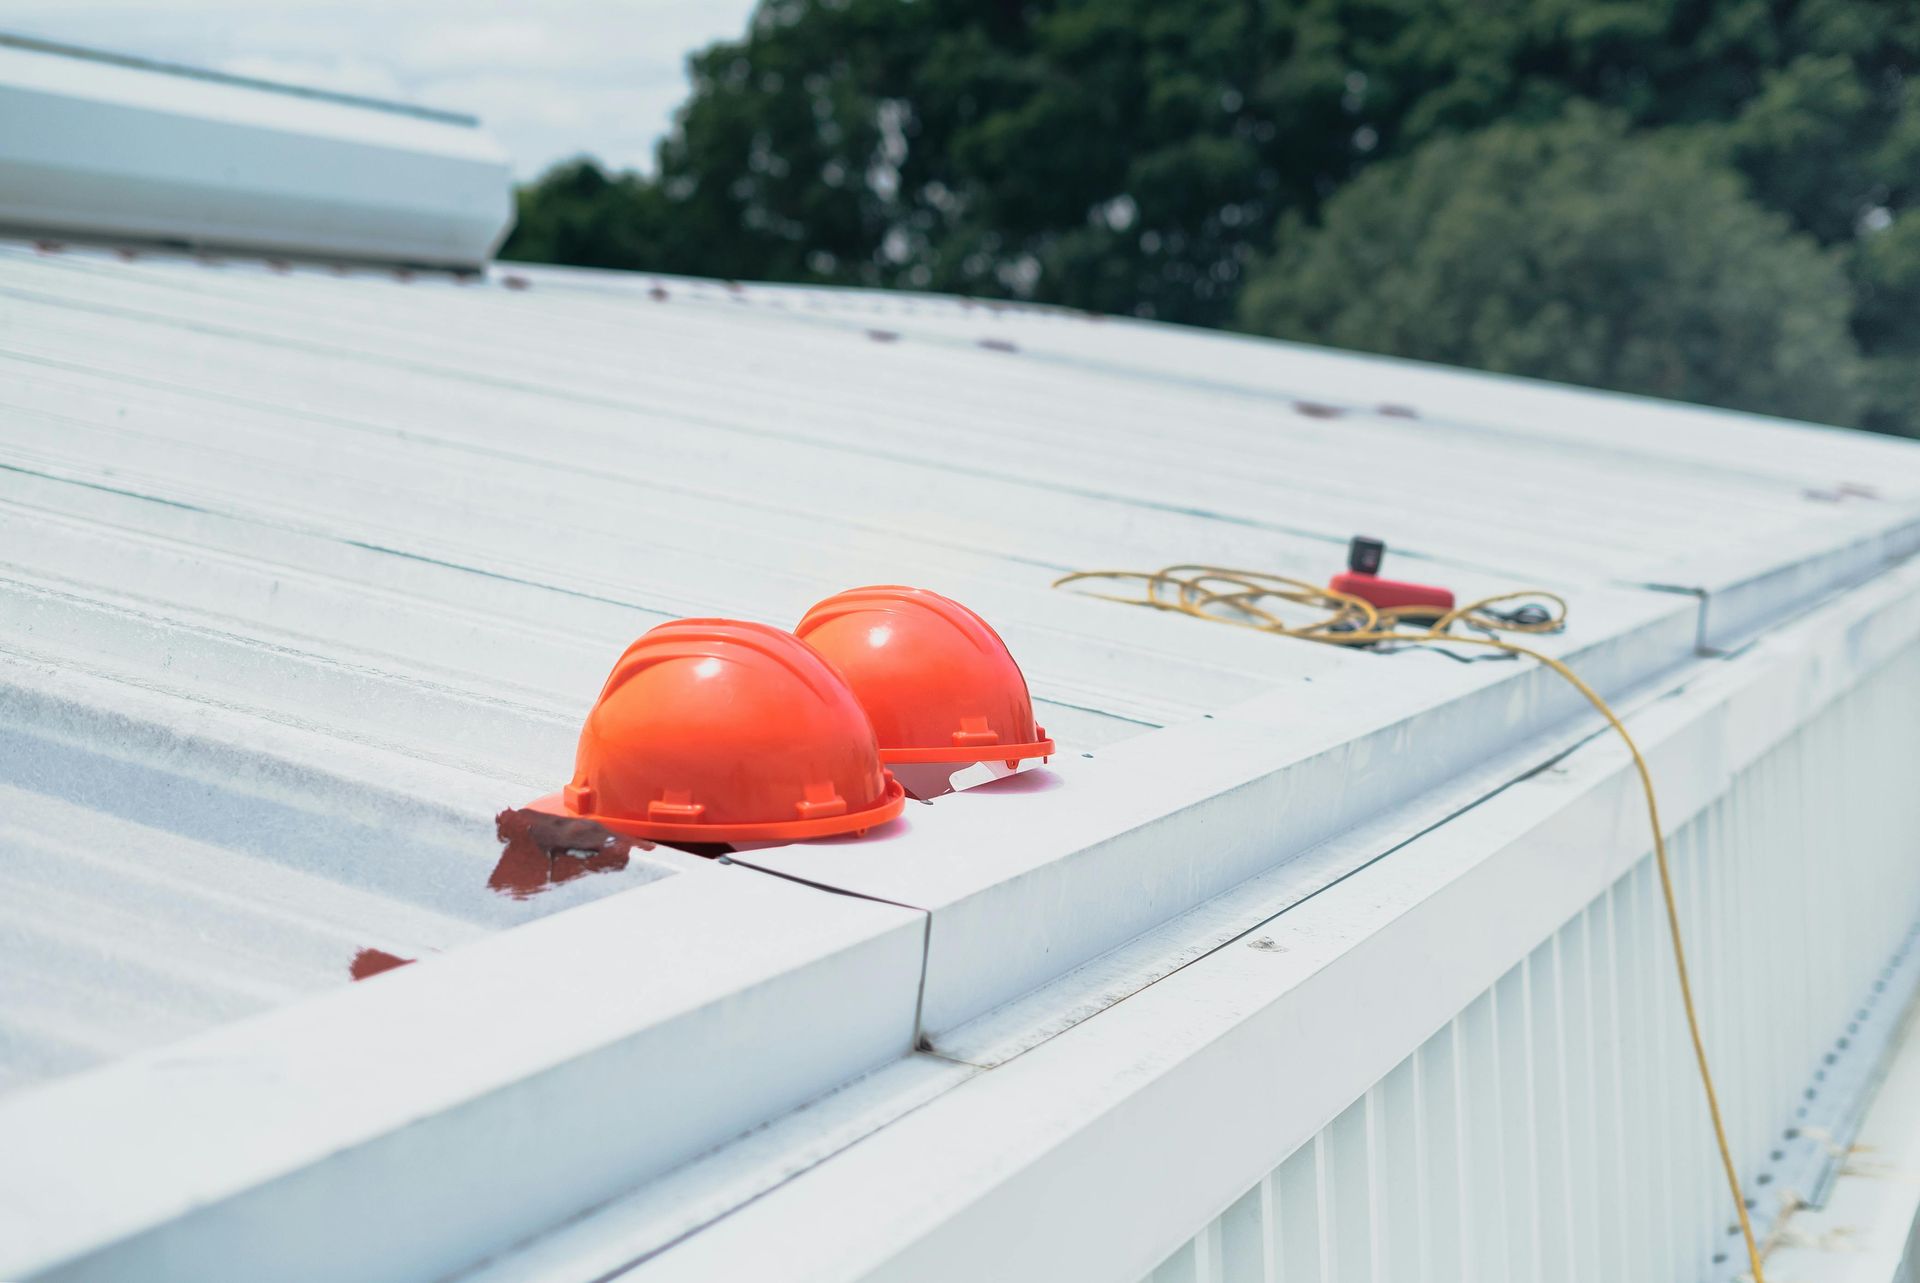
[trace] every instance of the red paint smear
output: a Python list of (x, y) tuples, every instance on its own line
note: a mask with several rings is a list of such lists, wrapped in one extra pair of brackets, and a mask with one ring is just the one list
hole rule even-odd
[(509, 809), (496, 815), (496, 831), (503, 844), (502, 854), (487, 882), (490, 889), (515, 899), (527, 899), (554, 886), (591, 874), (625, 870), (632, 849), (652, 849), (652, 843), (618, 834), (590, 821), (556, 816), (534, 811)]
[(357, 952), (349, 967), (352, 980), (357, 981), (413, 963), (414, 959), (402, 958), (382, 950), (368, 948)]

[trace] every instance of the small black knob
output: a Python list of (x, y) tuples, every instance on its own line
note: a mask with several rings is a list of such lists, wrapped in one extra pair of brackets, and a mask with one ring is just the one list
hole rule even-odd
[(1356, 535), (1350, 542), (1348, 560), (1348, 571), (1372, 576), (1378, 574), (1384, 556), (1385, 546), (1381, 540)]

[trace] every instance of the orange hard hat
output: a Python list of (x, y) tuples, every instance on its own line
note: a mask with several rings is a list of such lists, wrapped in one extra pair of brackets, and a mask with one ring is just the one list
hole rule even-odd
[(695, 618), (659, 625), (634, 642), (617, 662), (581, 732), (573, 780), (564, 790), (532, 803), (529, 809), (593, 820), (617, 833), (672, 842), (786, 841), (865, 831), (901, 814), (904, 790), (881, 765), (873, 727), (844, 679), (814, 651), (786, 632), (759, 623)]
[(1025, 679), (1001, 638), (979, 615), (957, 602), (929, 590), (900, 586), (872, 586), (842, 592), (815, 605), (797, 625), (796, 634), (839, 668), (865, 708), (878, 736), (882, 761), (890, 763), (1007, 762), (1052, 755), (1055, 746), (1036, 723)]

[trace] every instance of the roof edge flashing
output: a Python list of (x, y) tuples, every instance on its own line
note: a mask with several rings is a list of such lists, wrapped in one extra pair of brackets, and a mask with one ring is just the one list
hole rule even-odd
[(0, 226), (30, 233), (181, 244), (202, 249), (270, 250), (312, 257), (472, 269), (489, 263), (513, 222), (511, 167), (504, 150), (470, 117), (157, 64), (0, 36)]

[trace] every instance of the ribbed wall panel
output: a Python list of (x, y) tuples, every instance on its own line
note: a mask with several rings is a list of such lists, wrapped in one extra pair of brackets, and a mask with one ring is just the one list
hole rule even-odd
[[(1746, 1273), (1681, 1012), (1656, 869), (1649, 854), (1401, 1063), (1152, 1272), (1148, 1283), (1616, 1283), (1620, 1280), (1720, 1283)], [(1818, 1197), (1827, 1122), (1852, 1112), (1826, 1095), (1856, 1094), (1889, 1014), (1911, 990), (1907, 960), (1920, 907), (1915, 870), (1920, 848), (1920, 648), (1877, 671), (1743, 771), (1724, 794), (1669, 836), (1696, 993), (1730, 1135), (1762, 1234), (1787, 1196)]]

